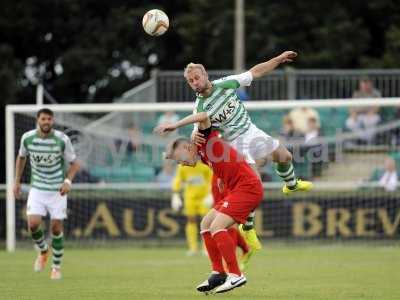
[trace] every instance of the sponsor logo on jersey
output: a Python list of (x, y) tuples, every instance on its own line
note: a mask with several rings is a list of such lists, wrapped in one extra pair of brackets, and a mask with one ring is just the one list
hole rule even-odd
[(59, 155), (57, 154), (32, 154), (32, 158), (35, 163), (42, 164), (52, 164)]
[(238, 103), (235, 97), (231, 97), (224, 106), (222, 110), (213, 118), (213, 122), (214, 121), (221, 123), (225, 122), (226, 121), (232, 116), (234, 112), (238, 107)]

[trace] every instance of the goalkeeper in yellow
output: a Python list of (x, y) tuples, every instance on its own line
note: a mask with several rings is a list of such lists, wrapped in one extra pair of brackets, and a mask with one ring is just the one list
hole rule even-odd
[(193, 255), (199, 252), (199, 244), (198, 240), (199, 236), (199, 231), (197, 221), (198, 217), (204, 217), (213, 203), (213, 199), (211, 193), (211, 188), (212, 170), (206, 165), (199, 161), (194, 167), (178, 165), (176, 173), (172, 185), (172, 192), (171, 205), (174, 211), (179, 211), (182, 207), (182, 201), (180, 195), (183, 191), (184, 204), (183, 202), (183, 212), (187, 219), (185, 230), (186, 237), (189, 250), (187, 255)]

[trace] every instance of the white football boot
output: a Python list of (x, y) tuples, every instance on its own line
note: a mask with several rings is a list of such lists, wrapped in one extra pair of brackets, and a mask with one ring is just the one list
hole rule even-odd
[(246, 284), (247, 281), (244, 275), (242, 274), (239, 276), (235, 274), (228, 274), (228, 276), (226, 280), (223, 284), (216, 288), (215, 293), (222, 293), (227, 292), (231, 290)]

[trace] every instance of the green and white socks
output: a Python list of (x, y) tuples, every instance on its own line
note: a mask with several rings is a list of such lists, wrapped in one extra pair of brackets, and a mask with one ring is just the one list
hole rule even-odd
[[(293, 189), (295, 188), (297, 183), (297, 179), (295, 175), (294, 170), (293, 164), (291, 162), (287, 163), (277, 163), (276, 166), (276, 173), (284, 180), (286, 184), (289, 189)], [(254, 211), (249, 214), (245, 224), (242, 226), (243, 230), (248, 231), (254, 228), (254, 223), (255, 211)]]
[(62, 232), (58, 235), (53, 235), (52, 238), (52, 262), (53, 260), (52, 268), (60, 268), (64, 252), (64, 241), (63, 232)]
[[(52, 249), (52, 262), (53, 260), (52, 268), (60, 268), (64, 252), (64, 239), (63, 232), (62, 232), (58, 235), (52, 235), (52, 241), (51, 245)], [(41, 253), (44, 253), (48, 251), (49, 247), (46, 241), (44, 233), (42, 229), (38, 229), (37, 231), (31, 233), (32, 238), (35, 243), (39, 249)]]
[[(293, 164), (291, 162), (287, 163), (277, 163), (276, 168), (276, 173), (284, 180), (286, 184), (289, 189), (293, 189), (295, 188), (297, 183), (297, 179), (295, 175), (294, 170)], [(248, 231), (254, 228), (254, 225), (255, 211), (254, 211), (249, 214), (245, 224), (242, 226), (243, 230)]]
[(293, 189), (295, 188), (297, 183), (297, 179), (295, 175), (294, 170), (293, 164), (291, 162), (287, 163), (277, 163), (276, 166), (276, 173), (284, 180), (286, 184), (289, 189)]
[(246, 223), (242, 225), (244, 226), (242, 227), (244, 231), (248, 231), (254, 228), (254, 223), (255, 211), (252, 211), (249, 215), (246, 220)]
[(39, 250), (43, 253), (47, 252), (48, 248), (48, 244), (47, 243), (42, 229), (39, 228), (39, 229), (34, 232), (31, 232), (31, 234), (32, 238)]

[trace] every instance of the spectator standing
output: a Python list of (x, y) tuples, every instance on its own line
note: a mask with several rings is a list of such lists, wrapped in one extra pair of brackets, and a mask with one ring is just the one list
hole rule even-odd
[[(379, 113), (379, 106), (371, 106), (369, 107), (357, 107), (349, 109), (349, 116), (346, 122), (346, 129), (347, 129), (358, 134), (358, 143), (363, 144), (370, 144), (374, 143), (376, 134), (376, 128), (381, 120)], [(374, 88), (371, 80), (367, 78), (360, 79), (359, 87), (360, 88), (353, 93), (353, 98), (357, 99), (360, 98), (381, 98), (381, 94), (378, 90)]]

